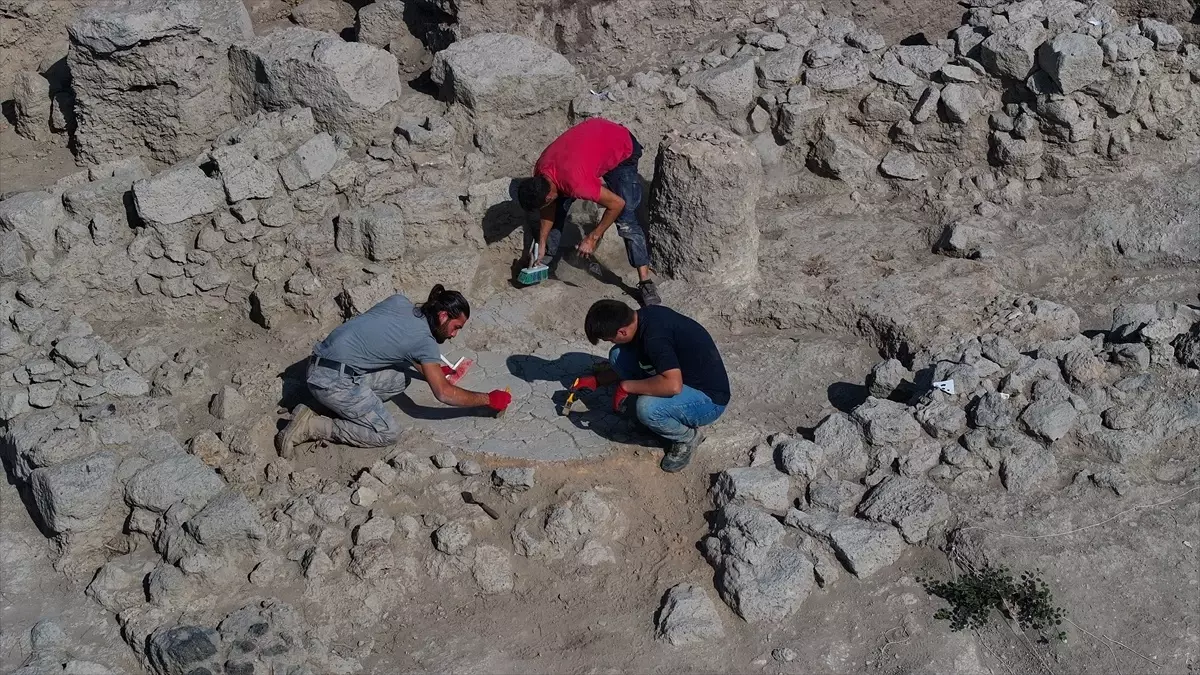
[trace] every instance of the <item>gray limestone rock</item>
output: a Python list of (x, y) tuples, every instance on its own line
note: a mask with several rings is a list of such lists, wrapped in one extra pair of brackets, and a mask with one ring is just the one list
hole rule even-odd
[(388, 122), (382, 113), (385, 107), (399, 99), (401, 90), (398, 66), (394, 55), (365, 43), (343, 41), (340, 37), (300, 27), (275, 29), (269, 34), (238, 43), (230, 50), (230, 70), (233, 83), (232, 96), (234, 112), (240, 119), (257, 110), (279, 110), (297, 106), (309, 107), (319, 128), (330, 133), (344, 133), (362, 139), (373, 137), (375, 128)]
[(307, 141), (283, 158), (279, 165), (279, 174), (288, 190), (295, 191), (317, 182), (327, 175), (340, 158), (341, 154), (332, 136), (326, 133), (320, 133)]
[(234, 490), (227, 490), (210, 499), (201, 510), (184, 524), (184, 529), (195, 538), (197, 542), (203, 546), (217, 549), (236, 546), (243, 542), (264, 540), (267, 536), (256, 509), (241, 492)]
[(648, 228), (654, 265), (661, 274), (695, 283), (737, 284), (751, 281), (757, 276), (759, 231), (754, 205), (759, 197), (763, 175), (762, 164), (754, 149), (743, 140), (728, 132), (717, 130), (710, 132), (695, 130), (665, 140), (660, 146), (650, 200), (651, 207)]
[(217, 166), (229, 203), (235, 203), (250, 199), (268, 199), (274, 195), (278, 178), (278, 173), (275, 167), (254, 157), (250, 147), (246, 144), (217, 147), (210, 153)]
[(456, 555), (462, 552), (471, 541), (471, 531), (464, 523), (453, 521), (440, 526), (433, 534), (433, 542), (436, 549), (449, 555)]
[(1155, 45), (1154, 41), (1134, 31), (1112, 32), (1100, 39), (1099, 43), (1106, 61), (1114, 64), (1123, 61), (1135, 61), (1153, 50)]
[(51, 135), (50, 129), (51, 105), (50, 82), (38, 72), (21, 71), (13, 79), (12, 90), (16, 131), (18, 135), (37, 142), (47, 141)]
[(955, 83), (948, 85), (941, 90), (940, 104), (948, 119), (952, 122), (964, 124), (969, 122), (972, 118), (984, 105), (984, 99), (978, 88), (968, 84)]
[(858, 86), (868, 81), (869, 73), (867, 66), (863, 62), (861, 53), (855, 52), (844, 56), (833, 64), (825, 67), (808, 69), (804, 75), (804, 84), (818, 91), (833, 92), (844, 91)]
[(209, 141), (232, 124), (228, 49), (232, 43), (254, 36), (247, 8), (239, 0), (184, 0), (168, 3), (151, 0), (125, 0), (88, 7), (68, 29), (70, 44), (67, 60), (74, 94), (75, 140), (79, 156), (92, 163), (146, 152), (160, 161), (175, 162), (205, 149)]
[(772, 465), (755, 467), (740, 467), (728, 469), (718, 474), (711, 491), (714, 505), (720, 508), (733, 503), (748, 504), (758, 506), (770, 511), (781, 512), (787, 510), (791, 504), (789, 497), (789, 492), (791, 483), (787, 475), (779, 471)]
[(1005, 429), (1011, 426), (1013, 422), (1013, 412), (1007, 398), (999, 392), (988, 392), (976, 400), (970, 410), (970, 422), (973, 427), (996, 430)]
[(827, 450), (828, 464), (849, 476), (858, 476), (866, 471), (867, 458), (862, 428), (851, 417), (841, 412), (834, 412), (820, 422), (814, 431), (814, 441)]
[(211, 214), (225, 202), (220, 182), (206, 176), (197, 166), (182, 166), (133, 183), (134, 204), (139, 218), (151, 227), (163, 227), (178, 224), (195, 217)]
[(676, 646), (699, 644), (724, 637), (724, 630), (720, 617), (712, 600), (705, 589), (695, 584), (681, 583), (670, 588), (664, 596), (657, 618), (655, 637)]
[(755, 61), (748, 57), (737, 57), (715, 69), (703, 71), (694, 76), (690, 82), (696, 89), (699, 94), (712, 108), (715, 114), (722, 119), (733, 120), (744, 116), (753, 102), (757, 84)]
[(99, 346), (95, 340), (87, 337), (69, 337), (56, 341), (53, 354), (58, 357), (74, 368), (82, 368), (95, 358), (99, 350)]
[(948, 439), (957, 437), (967, 424), (966, 414), (960, 406), (936, 400), (925, 403), (918, 407), (915, 416), (918, 422), (927, 433), (937, 439)]
[(580, 92), (581, 82), (574, 66), (562, 55), (528, 38), (500, 33), (482, 33), (455, 42), (435, 56), (431, 72), (432, 81), (442, 87), (444, 98), (455, 101), (478, 113), (497, 113), (514, 116), (527, 115), (569, 102)]
[(797, 549), (782, 542), (786, 530), (777, 520), (761, 510), (746, 505), (729, 505), (719, 511), (715, 520), (713, 534), (704, 540), (705, 556), (717, 572), (716, 584), (722, 599), (748, 623), (780, 621), (795, 613), (813, 586), (813, 566)]
[(808, 501), (811, 506), (845, 514), (852, 514), (867, 489), (862, 485), (842, 480), (836, 480), (823, 475), (808, 484)]
[(927, 80), (949, 62), (950, 55), (935, 46), (925, 45), (900, 45), (892, 48), (891, 52), (895, 55), (900, 64), (912, 70)]
[(133, 398), (144, 396), (150, 393), (150, 385), (142, 376), (132, 370), (123, 369), (106, 372), (101, 379), (101, 386), (112, 395), (120, 397)]
[(198, 504), (205, 503), (225, 488), (225, 482), (198, 458), (192, 455), (182, 454), (168, 457), (139, 471), (125, 485), (125, 500), (131, 504), (161, 513), (177, 502), (188, 500)]
[(921, 433), (920, 425), (906, 405), (870, 396), (864, 403), (854, 410), (853, 417), (864, 429), (867, 442), (876, 446), (899, 446), (917, 439)]
[(1064, 437), (1072, 430), (1078, 417), (1078, 412), (1069, 402), (1062, 400), (1040, 400), (1029, 405), (1021, 414), (1020, 418), (1026, 430), (1033, 435), (1046, 441), (1052, 443)]
[(500, 468), (494, 470), (492, 474), (492, 480), (493, 484), (502, 489), (508, 489), (514, 491), (523, 491), (531, 488), (534, 484), (534, 474), (535, 470), (532, 468)]
[(920, 180), (928, 176), (928, 170), (910, 153), (894, 149), (891, 149), (884, 157), (879, 166), (880, 172), (887, 177), (910, 181)]
[(885, 479), (868, 493), (858, 508), (858, 513), (868, 519), (897, 526), (905, 540), (911, 543), (919, 543), (929, 536), (930, 530), (944, 523), (951, 515), (948, 498), (941, 490), (926, 482), (897, 476), (892, 476)]
[(804, 68), (804, 50), (794, 46), (790, 46), (770, 54), (758, 60), (756, 67), (759, 77), (763, 84), (774, 86), (788, 86), (798, 83), (801, 79)]
[(992, 75), (1015, 80), (1023, 80), (1029, 76), (1035, 65), (1036, 50), (1045, 39), (1046, 32), (1040, 21), (1027, 20), (1014, 23), (993, 33), (980, 44), (980, 61)]
[(898, 530), (892, 526), (869, 522), (854, 518), (810, 514), (794, 509), (787, 514), (788, 526), (796, 527), (807, 534), (829, 544), (840, 562), (855, 576), (865, 578), (894, 563), (900, 556), (904, 547), (904, 540)]
[(45, 191), (30, 191), (9, 196), (0, 202), (0, 232), (15, 232), (23, 243), (35, 254), (42, 252), (51, 252), (56, 249), (55, 234), (59, 227), (66, 224), (69, 219), (63, 204), (61, 195)]
[(100, 521), (115, 491), (116, 456), (109, 452), (102, 452), (73, 461), (34, 470), (29, 478), (30, 488), (42, 522), (51, 530), (58, 533), (74, 532), (89, 529)]
[(1019, 361), (1021, 356), (1020, 352), (1010, 340), (998, 335), (991, 334), (980, 337), (982, 355), (1004, 368), (1008, 368)]
[(788, 475), (801, 477), (807, 480), (814, 478), (825, 463), (827, 450), (821, 446), (807, 440), (797, 438), (786, 441), (777, 447), (781, 467)]
[(1014, 452), (1003, 459), (1000, 473), (1003, 484), (1011, 492), (1026, 493), (1035, 489), (1040, 484), (1057, 476), (1058, 467), (1053, 451), (1039, 447), (1025, 448), (1022, 452)]
[(472, 573), (476, 582), (485, 594), (495, 594), (511, 592), (515, 586), (510, 554), (506, 551), (491, 545), (481, 545), (476, 549), (472, 567)]
[(861, 181), (873, 164), (872, 158), (854, 142), (842, 134), (825, 131), (813, 145), (807, 157), (807, 163), (810, 169), (819, 174), (849, 182)]
[(1170, 24), (1150, 18), (1143, 18), (1140, 22), (1141, 33), (1151, 39), (1156, 49), (1162, 51), (1177, 51), (1183, 42), (1183, 37), (1179, 30)]
[(221, 667), (209, 660), (218, 653), (221, 643), (221, 637), (215, 630), (194, 626), (181, 626), (169, 627), (163, 626), (151, 633), (147, 641), (146, 650), (147, 658), (157, 672), (173, 675), (179, 675), (203, 672), (205, 664), (217, 668)]
[(906, 380), (911, 381), (913, 375), (898, 359), (888, 359), (873, 366), (867, 378), (867, 383), (869, 394), (877, 398), (886, 399), (896, 392)]
[(1076, 33), (1063, 33), (1042, 44), (1037, 53), (1038, 64), (1058, 86), (1062, 93), (1069, 94), (1085, 87), (1101, 78), (1104, 61), (1104, 54), (1098, 42), (1092, 37)]
[(406, 247), (404, 215), (399, 208), (390, 204), (378, 203), (361, 208), (344, 211), (337, 219), (336, 247), (340, 252), (363, 256), (378, 262), (388, 262), (398, 260), (404, 255)]

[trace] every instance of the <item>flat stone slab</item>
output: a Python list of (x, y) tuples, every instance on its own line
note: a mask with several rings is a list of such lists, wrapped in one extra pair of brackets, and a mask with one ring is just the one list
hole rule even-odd
[(431, 433), (435, 440), (468, 452), (547, 461), (573, 460), (605, 455), (620, 445), (662, 446), (656, 438), (637, 423), (628, 404), (629, 416), (611, 413), (611, 387), (581, 394), (567, 417), (560, 414), (575, 377), (587, 374), (604, 359), (585, 348), (568, 346), (528, 355), (470, 351), (445, 343), (442, 354), (452, 363), (463, 357), (475, 362), (457, 385), (475, 391), (510, 388), (514, 401), (502, 417), (496, 418), (490, 411), (452, 408), (438, 402), (424, 381), (414, 380), (406, 392), (393, 400), (400, 407), (400, 420), (403, 425), (412, 424)]

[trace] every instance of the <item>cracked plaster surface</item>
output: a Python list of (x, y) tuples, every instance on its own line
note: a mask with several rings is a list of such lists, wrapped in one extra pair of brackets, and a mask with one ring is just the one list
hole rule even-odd
[(611, 386), (580, 394), (569, 416), (560, 414), (571, 384), (576, 377), (587, 374), (603, 359), (576, 344), (536, 350), (533, 354), (508, 355), (491, 352), (479, 352), (447, 346), (443, 354), (452, 364), (462, 356), (475, 362), (457, 385), (475, 391), (510, 388), (514, 400), (503, 416), (496, 417), (488, 411), (475, 411), (447, 407), (437, 402), (424, 382), (414, 382), (402, 396), (396, 398), (402, 421), (427, 431), (437, 440), (456, 449), (508, 457), (552, 461), (576, 460), (606, 454), (620, 445), (633, 444), (657, 447), (655, 437), (639, 426), (634, 417), (611, 412)]

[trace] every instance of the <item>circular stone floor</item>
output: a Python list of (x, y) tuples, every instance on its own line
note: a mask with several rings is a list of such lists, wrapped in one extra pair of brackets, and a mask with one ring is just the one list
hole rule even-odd
[(631, 444), (659, 447), (657, 439), (630, 417), (611, 413), (611, 387), (581, 394), (567, 417), (561, 414), (570, 384), (603, 360), (596, 354), (568, 346), (559, 349), (531, 354), (506, 355), (488, 352), (477, 353), (445, 344), (443, 355), (454, 364), (461, 356), (475, 361), (458, 385), (477, 392), (510, 387), (513, 398), (511, 406), (501, 418), (494, 417), (490, 412), (448, 407), (436, 401), (427, 385), (421, 380), (413, 381), (406, 392), (392, 400), (400, 408), (399, 419), (403, 426), (412, 424), (431, 433), (435, 439), (456, 449), (508, 457), (550, 461), (582, 459), (607, 454), (618, 445)]

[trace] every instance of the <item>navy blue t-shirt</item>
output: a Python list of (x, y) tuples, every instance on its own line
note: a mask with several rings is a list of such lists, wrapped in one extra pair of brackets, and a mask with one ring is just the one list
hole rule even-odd
[(708, 331), (696, 321), (662, 305), (652, 305), (638, 310), (638, 330), (631, 344), (637, 348), (640, 361), (652, 367), (657, 374), (677, 368), (681, 370), (683, 384), (705, 393), (717, 405), (727, 405), (730, 399), (730, 386), (726, 370), (719, 352)]

